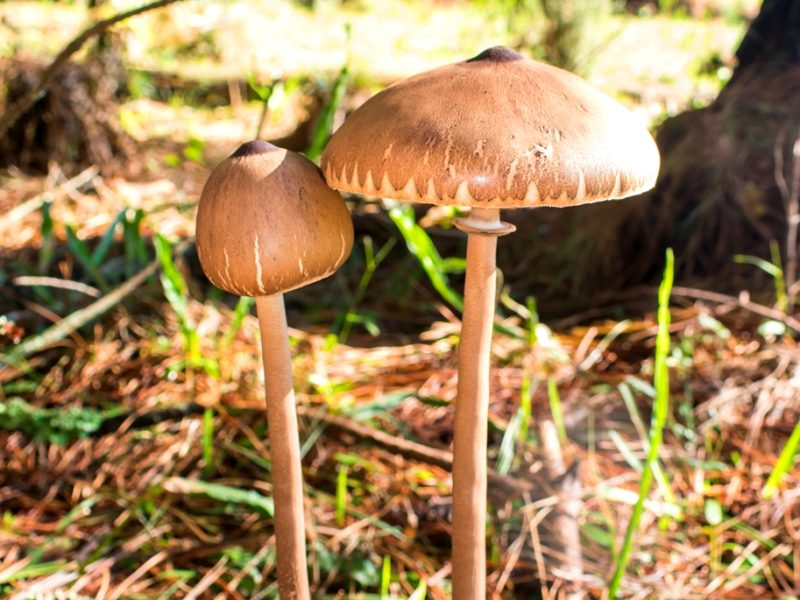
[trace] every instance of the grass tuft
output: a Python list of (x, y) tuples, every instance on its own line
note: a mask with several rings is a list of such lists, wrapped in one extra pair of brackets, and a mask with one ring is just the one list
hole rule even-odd
[(608, 597), (612, 600), (616, 598), (631, 555), (635, 536), (638, 530), (644, 507), (644, 503), (649, 493), (653, 478), (669, 410), (669, 374), (667, 364), (670, 348), (669, 328), (671, 320), (669, 308), (669, 300), (674, 278), (674, 256), (672, 250), (668, 249), (666, 255), (666, 264), (658, 295), (658, 331), (656, 339), (655, 365), (654, 372), (655, 401), (649, 436), (649, 445), (644, 470), (641, 477), (638, 496), (625, 532), (624, 540), (616, 561), (615, 569), (609, 584)]

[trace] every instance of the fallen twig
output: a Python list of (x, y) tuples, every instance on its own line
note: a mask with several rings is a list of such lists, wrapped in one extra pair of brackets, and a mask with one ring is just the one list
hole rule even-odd
[[(158, 260), (153, 260), (139, 272), (115, 289), (86, 307), (68, 315), (41, 333), (25, 340), (4, 356), (0, 354), (0, 368), (10, 365), (15, 365), (25, 358), (50, 346), (70, 335), (78, 329), (114, 307), (143, 284), (150, 276), (158, 270), (159, 264)], [(175, 252), (179, 254), (186, 250), (190, 242), (184, 242), (175, 247)]]
[(719, 304), (732, 304), (758, 315), (781, 322), (795, 332), (800, 333), (800, 323), (797, 319), (778, 310), (767, 306), (752, 302), (749, 293), (745, 291), (741, 292), (738, 297), (720, 293), (683, 287), (674, 287), (672, 295), (699, 300), (703, 300)]
[[(325, 414), (321, 415), (316, 410), (312, 410), (302, 406), (297, 406), (298, 415), (321, 420), (328, 427), (353, 436), (360, 440), (366, 440), (379, 448), (400, 454), (407, 458), (446, 469), (451, 469), (453, 458), (451, 452), (403, 439), (343, 417)], [(490, 470), (488, 476), (490, 485), (514, 493), (531, 492), (535, 487), (532, 482), (520, 480), (501, 475), (494, 470)]]
[[(359, 440), (369, 441), (375, 446), (401, 455), (406, 458), (449, 470), (452, 466), (452, 452), (435, 448), (400, 438), (344, 417), (326, 414), (319, 414), (318, 410), (299, 405), (297, 409), (298, 415), (323, 422), (328, 429), (353, 436)], [(120, 414), (105, 420), (96, 431), (90, 433), (91, 436), (105, 435), (117, 431), (124, 426), (124, 430), (138, 429), (151, 426), (164, 421), (180, 419), (190, 416), (202, 414), (206, 408), (194, 402), (136, 416), (132, 413)], [(533, 491), (536, 487), (533, 481), (521, 480), (502, 475), (490, 469), (488, 482), (496, 488), (514, 494)]]
[(117, 288), (91, 304), (68, 315), (41, 333), (27, 339), (14, 348), (7, 355), (0, 355), (0, 366), (13, 365), (29, 356), (47, 348), (68, 336), (78, 329), (117, 305), (120, 301), (133, 292), (150, 276), (158, 269), (158, 261), (153, 261), (138, 273)]
[(12, 279), (13, 284), (20, 287), (33, 286), (51, 287), (73, 291), (95, 298), (100, 297), (101, 293), (99, 289), (81, 282), (52, 277), (38, 276), (19, 276)]
[(88, 40), (120, 22), (134, 16), (178, 2), (180, 0), (157, 0), (97, 22), (82, 32), (67, 44), (43, 72), (37, 84), (10, 106), (0, 118), (0, 138), (5, 138), (13, 124), (33, 106), (37, 100), (45, 91), (49, 83), (57, 71), (68, 61), (71, 56), (81, 49)]
[(10, 210), (0, 217), (0, 229), (9, 226), (19, 227), (19, 221), (28, 214), (37, 210), (47, 201), (56, 196), (68, 195), (94, 180), (100, 170), (95, 166), (91, 166), (65, 182), (53, 190), (47, 190), (27, 200)]

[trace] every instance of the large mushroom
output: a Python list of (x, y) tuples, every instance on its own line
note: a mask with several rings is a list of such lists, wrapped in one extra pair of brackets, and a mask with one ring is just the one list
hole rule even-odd
[(234, 294), (255, 297), (262, 346), (273, 488), (278, 582), (281, 598), (306, 600), (310, 597), (307, 574), (300, 446), (292, 380), (291, 363), (283, 294), (331, 275), (348, 258), (353, 242), (353, 226), (348, 210), (340, 195), (327, 186), (318, 168), (304, 157), (261, 141), (252, 141), (243, 145), (213, 170), (204, 187), (198, 208), (196, 228), (197, 251), (204, 272), (214, 285)]
[(468, 217), (459, 220), (456, 225), (468, 234), (465, 297), (458, 360), (458, 384), (454, 432), (452, 544), (453, 548), (453, 597), (458, 600), (485, 598), (486, 459), (490, 352), (496, 289), (496, 237), (513, 232), (515, 227), (498, 219), (501, 208), (566, 207), (638, 194), (654, 186), (659, 164), (658, 148), (644, 126), (621, 105), (570, 72), (529, 60), (509, 49), (495, 46), (468, 60), (429, 71), (394, 84), (373, 97), (352, 113), (331, 139), (322, 157), (322, 169), (329, 184), (334, 188), (373, 197), (391, 198), (406, 202), (473, 207)]

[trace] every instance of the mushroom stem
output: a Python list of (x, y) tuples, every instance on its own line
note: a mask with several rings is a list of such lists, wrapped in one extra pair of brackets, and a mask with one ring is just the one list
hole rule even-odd
[(460, 600), (482, 600), (486, 598), (486, 543), (485, 526), (487, 499), (487, 432), (488, 418), (490, 357), (496, 289), (496, 254), (497, 236), (512, 232), (514, 227), (499, 221), (499, 209), (473, 209), (469, 217), (458, 221), (456, 225), (468, 234), (464, 299), (461, 335), (458, 353), (458, 382), (454, 429), (453, 472), (452, 561), (453, 598)]
[(262, 357), (264, 368), (274, 506), (274, 515), (279, 596), (283, 600), (308, 600), (310, 596), (307, 573), (305, 539), (303, 489), (299, 436), (292, 379), (291, 363), (286, 316), (282, 293), (257, 297), (256, 304), (262, 347)]

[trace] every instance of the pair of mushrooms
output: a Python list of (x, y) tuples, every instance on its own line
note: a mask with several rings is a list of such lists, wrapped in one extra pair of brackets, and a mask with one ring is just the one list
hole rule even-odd
[(341, 195), (328, 188), (408, 202), (472, 207), (468, 217), (457, 220), (457, 227), (468, 234), (464, 309), (458, 357), (458, 377), (453, 456), (453, 599), (477, 600), (485, 597), (485, 537), (490, 350), (495, 306), (497, 237), (514, 231), (514, 226), (499, 220), (500, 208), (564, 207), (634, 195), (653, 187), (660, 160), (652, 137), (625, 108), (571, 73), (526, 59), (508, 48), (494, 47), (469, 60), (423, 73), (388, 87), (355, 110), (332, 137), (322, 156), (322, 171), (302, 157), (259, 141), (247, 143), (213, 171), (202, 193), (197, 218), (197, 249), (203, 269), (213, 284), (235, 294), (255, 296), (261, 333), (272, 463), (279, 590), (283, 599), (308, 599), (299, 443), (282, 293), (331, 275), (344, 261), (352, 248), (353, 227)]

